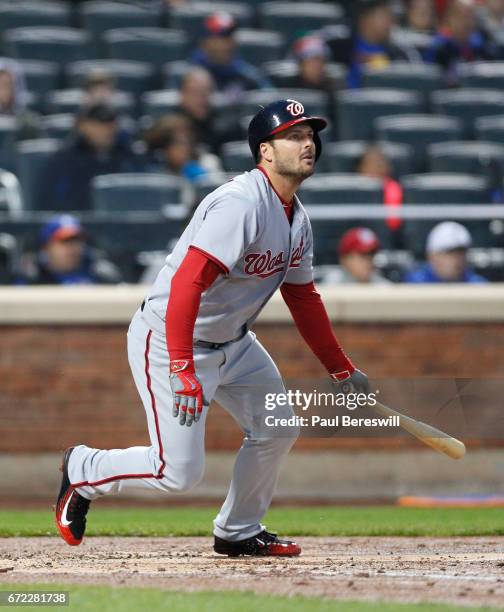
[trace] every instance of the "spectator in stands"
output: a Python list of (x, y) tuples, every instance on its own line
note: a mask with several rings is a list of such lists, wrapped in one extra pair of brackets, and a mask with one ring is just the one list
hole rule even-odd
[(451, 0), (448, 6), (440, 29), (434, 37), (431, 45), (424, 53), (424, 59), (429, 62), (438, 64), (444, 71), (446, 84), (450, 86), (458, 85), (459, 76), (459, 67), (461, 63), (483, 60), (495, 59), (496, 52), (492, 43), (477, 26), (475, 11), (472, 0)]
[(173, 114), (159, 118), (144, 134), (144, 140), (152, 165), (168, 172), (182, 177), (192, 182), (211, 172), (216, 172), (220, 170), (220, 163), (218, 158), (212, 154), (200, 152), (190, 120), (186, 116)]
[(504, 31), (504, 0), (487, 0), (484, 4), (478, 7), (478, 15), (482, 29), (489, 34), (493, 35)]
[(15, 117), (17, 121), (17, 139), (22, 140), (37, 138), (40, 134), (39, 120), (38, 116), (27, 108), (27, 92), (25, 80), (21, 66), (13, 60), (6, 58), (0, 58), (0, 116), (8, 116)]
[[(367, 176), (373, 178), (378, 178), (383, 181), (384, 197), (384, 204), (389, 207), (401, 207), (403, 198), (402, 188), (399, 182), (392, 178), (392, 168), (389, 161), (381, 148), (377, 145), (369, 145), (356, 163), (355, 172), (363, 176)], [(388, 217), (386, 221), (388, 227), (393, 231), (398, 230), (401, 226), (401, 217)]]
[(427, 262), (419, 268), (408, 273), (405, 278), (405, 283), (484, 283), (488, 281), (470, 269), (467, 264), (467, 250), (471, 245), (472, 240), (469, 232), (464, 226), (456, 222), (446, 221), (435, 226), (428, 235), (426, 247)]
[(115, 78), (108, 72), (100, 69), (91, 71), (86, 77), (83, 84), (84, 98), (83, 105), (92, 105), (102, 103), (109, 104), (113, 104), (113, 98), (116, 91), (116, 85)]
[(142, 170), (142, 164), (139, 158), (133, 151), (129, 142), (123, 133), (119, 133), (116, 109), (105, 104), (99, 103), (82, 108), (77, 117), (74, 130), (68, 143), (51, 157), (42, 176), (38, 191), (38, 208), (42, 210), (66, 211), (87, 210), (91, 208), (91, 197), (90, 186), (92, 178), (98, 175)]
[(366, 284), (387, 284), (390, 282), (375, 269), (374, 258), (380, 247), (379, 237), (370, 229), (365, 227), (355, 227), (344, 233), (338, 245), (339, 262), (340, 266), (327, 273), (320, 281), (325, 284), (359, 283)]
[(199, 48), (193, 53), (191, 59), (192, 63), (206, 68), (212, 76), (218, 90), (225, 93), (233, 99), (240, 99), (245, 90), (266, 88), (270, 86), (268, 79), (256, 68), (239, 57), (236, 41), (234, 35), (236, 28), (236, 23), (231, 15), (223, 13), (218, 13), (207, 17), (204, 22), (204, 28)]
[(209, 72), (204, 68), (195, 65), (183, 76), (180, 87), (180, 104), (176, 110), (177, 114), (183, 115), (191, 121), (197, 142), (203, 144), (211, 152), (218, 154), (221, 146), (224, 142), (241, 139), (242, 135), (239, 125), (234, 123), (228, 116), (219, 117), (212, 106), (212, 97), (215, 87), (213, 79)]
[(411, 30), (422, 33), (433, 33), (435, 28), (435, 9), (432, 0), (407, 0), (406, 27)]
[(353, 42), (352, 58), (348, 78), (348, 86), (353, 88), (362, 86), (362, 67), (365, 65), (377, 70), (385, 68), (391, 61), (413, 61), (419, 58), (414, 50), (403, 48), (391, 42), (391, 33), (394, 22), (394, 17), (388, 0), (358, 0), (356, 4), (356, 30)]
[(51, 219), (42, 227), (39, 237), (39, 249), (37, 253), (28, 253), (22, 259), (21, 268), (15, 284), (24, 285), (41, 285), (114, 284), (121, 281), (121, 276), (117, 268), (110, 262), (100, 256), (88, 246), (85, 233), (78, 219), (69, 215), (61, 215)]

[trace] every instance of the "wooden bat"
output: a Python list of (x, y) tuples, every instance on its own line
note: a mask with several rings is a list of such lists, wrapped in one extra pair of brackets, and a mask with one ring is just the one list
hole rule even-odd
[(445, 454), (454, 459), (461, 459), (465, 454), (466, 448), (463, 442), (429, 425), (402, 414), (378, 402), (374, 405), (369, 404), (366, 406), (381, 416), (387, 417), (392, 416), (399, 416), (400, 423), (401, 427), (420, 440), (437, 451)]

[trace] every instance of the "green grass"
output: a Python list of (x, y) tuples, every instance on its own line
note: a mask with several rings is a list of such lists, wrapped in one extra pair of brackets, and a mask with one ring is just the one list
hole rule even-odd
[[(192, 593), (172, 592), (146, 588), (123, 588), (65, 585), (32, 584), (26, 585), (0, 583), (0, 590), (31, 591), (36, 590), (59, 591), (69, 591), (69, 607), (44, 606), (37, 609), (52, 610), (61, 610), (72, 609), (81, 611), (118, 612), (138, 612), (138, 610), (181, 612), (195, 611), (200, 612), (254, 612), (260, 611), (289, 612), (370, 612), (375, 610), (382, 612), (455, 612), (469, 609), (457, 606), (434, 604), (403, 604), (380, 602), (334, 601), (326, 599), (307, 597), (286, 597), (267, 595), (260, 595), (248, 592), (221, 592), (205, 591)], [(482, 612), (491, 610), (491, 608), (471, 607), (470, 612)]]
[[(282, 507), (270, 509), (264, 521), (268, 528), (282, 534), (294, 536), (490, 536), (504, 535), (504, 512), (499, 508), (439, 508), (435, 509), (390, 507), (347, 507), (329, 506), (325, 507)], [(214, 507), (176, 507), (163, 509), (133, 508), (100, 508), (99, 500), (92, 507), (89, 515), (87, 536), (211, 536), (212, 522), (218, 509)], [(0, 537), (56, 535), (52, 510), (0, 510)]]

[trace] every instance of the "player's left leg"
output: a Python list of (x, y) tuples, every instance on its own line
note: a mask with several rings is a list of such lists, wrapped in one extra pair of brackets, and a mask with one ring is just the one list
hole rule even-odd
[[(298, 436), (300, 430), (295, 425), (279, 428), (265, 426), (265, 416), (272, 415), (278, 418), (288, 418), (294, 415), (292, 408), (286, 405), (278, 405), (271, 413), (265, 409), (266, 394), (285, 394), (285, 389), (279, 372), (271, 357), (250, 332), (243, 340), (226, 348), (226, 362), (221, 369), (221, 382), (214, 397), (237, 421), (246, 435), (236, 460), (231, 485), (226, 499), (214, 523), (214, 534), (216, 538), (216, 551), (226, 554), (299, 554), (300, 549), (295, 543), (269, 542), (263, 549), (261, 541), (268, 537), (261, 522), (271, 502), (282, 462)], [(241, 552), (242, 546), (233, 544), (245, 542), (252, 552)], [(262, 533), (258, 549), (254, 537)]]

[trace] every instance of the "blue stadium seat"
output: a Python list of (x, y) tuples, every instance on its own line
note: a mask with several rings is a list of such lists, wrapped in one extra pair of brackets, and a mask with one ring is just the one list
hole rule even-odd
[(437, 65), (419, 63), (397, 62), (393, 62), (381, 69), (377, 69), (370, 66), (362, 66), (364, 86), (373, 88), (406, 89), (420, 92), (426, 95), (434, 90), (442, 88), (443, 84), (441, 69)]
[(476, 138), (481, 141), (495, 142), (500, 144), (504, 142), (504, 115), (500, 115), (483, 117), (476, 119), (475, 124), (475, 130)]
[[(489, 185), (484, 178), (472, 175), (432, 173), (406, 176), (402, 180), (404, 205), (438, 205), (442, 207), (448, 205), (456, 205), (460, 206), (486, 204), (490, 202)], [(405, 220), (403, 230), (404, 238), (407, 245), (415, 254), (421, 255), (425, 247), (425, 241), (428, 233), (441, 219), (431, 220), (414, 219), (416, 220)], [(475, 246), (489, 246), (493, 241), (489, 220), (471, 220), (461, 221), (467, 228), (471, 232)]]
[(463, 87), (491, 89), (495, 89), (504, 90), (504, 62), (493, 61), (491, 62), (478, 62), (464, 63), (460, 65), (460, 79)]
[(421, 96), (416, 92), (406, 90), (386, 89), (370, 89), (346, 90), (338, 93), (337, 105), (339, 137), (343, 140), (373, 140), (373, 123), (376, 118), (384, 116), (397, 115), (408, 113), (420, 113), (425, 109)]
[(39, 138), (41, 139), (23, 141), (18, 144), (16, 157), (18, 178), (21, 184), (25, 209), (29, 210), (33, 210), (36, 204), (36, 195), (35, 191), (40, 183), (48, 160), (61, 146), (61, 141), (56, 139), (48, 138)]
[(75, 122), (75, 114), (69, 113), (59, 113), (57, 114), (47, 115), (41, 118), (41, 126), (43, 131), (49, 139), (55, 139), (61, 141), (66, 139), (73, 129)]
[(490, 143), (492, 142), (456, 141), (433, 144), (428, 147), (429, 168), (431, 172), (472, 174), (485, 177), (491, 186), (500, 188), (502, 179), (504, 175), (504, 144)]
[(187, 38), (183, 32), (158, 28), (133, 28), (116, 29), (110, 30), (104, 34), (103, 38), (107, 56), (112, 59), (141, 61), (150, 63), (160, 70), (163, 65), (168, 62), (186, 59), (189, 49)]
[(237, 174), (243, 172), (252, 170), (255, 166), (255, 163), (252, 157), (248, 143), (243, 141), (226, 142), (222, 147), (221, 156), (224, 168), (227, 172)]
[(96, 50), (92, 47), (89, 35), (78, 29), (59, 27), (25, 27), (7, 31), (4, 36), (4, 47), (7, 54), (15, 59), (42, 60), (56, 63), (61, 67), (73, 62), (92, 58), (96, 56)]
[[(64, 90), (58, 90), (50, 92), (46, 97), (45, 102), (45, 107), (48, 114), (53, 114), (76, 113), (81, 107), (85, 100), (85, 93), (80, 89), (66, 89)], [(112, 103), (119, 112), (130, 115), (134, 114), (134, 109), (135, 101), (133, 95), (126, 92), (118, 91), (112, 95)]]
[(18, 60), (22, 69), (28, 90), (39, 96), (45, 96), (48, 92), (58, 88), (60, 81), (60, 69), (57, 63), (37, 60)]
[[(299, 73), (299, 65), (295, 60), (288, 59), (284, 60), (269, 61), (262, 66), (263, 70), (277, 88), (287, 88), (292, 87), (293, 82)], [(326, 74), (334, 81), (334, 85), (337, 90), (346, 88), (346, 80), (347, 68), (342, 64), (328, 62), (326, 65)]]
[(114, 2), (97, 0), (84, 2), (79, 7), (79, 16), (81, 25), (90, 35), (93, 39), (95, 43), (101, 47), (103, 33), (112, 29), (134, 27), (156, 28), (161, 25), (161, 3), (134, 3), (128, 2), (126, 6), (123, 2)]
[(0, 2), (0, 35), (9, 30), (22, 27), (43, 26), (70, 27), (71, 23), (71, 6), (65, 2), (61, 2), (42, 0), (17, 0), (14, 2)]
[(118, 89), (132, 94), (139, 95), (146, 91), (153, 89), (156, 85), (155, 78), (155, 72), (152, 66), (144, 62), (131, 61), (125, 60), (97, 60), (95, 61), (82, 61), (69, 64), (66, 69), (67, 83), (69, 87), (80, 87), (88, 75), (96, 71), (110, 73), (114, 78)]
[(411, 145), (414, 150), (414, 162), (416, 171), (422, 171), (426, 164), (426, 149), (428, 145), (438, 142), (453, 140), (460, 140), (462, 136), (462, 125), (458, 118), (436, 115), (409, 114), (377, 118), (374, 123), (377, 140), (405, 143)]
[(324, 205), (375, 204), (379, 205), (383, 203), (383, 184), (381, 180), (352, 174), (335, 174), (316, 174), (305, 181), (300, 188), (298, 193), (303, 204), (308, 205)]
[(143, 114), (155, 119), (167, 114), (173, 113), (180, 102), (180, 94), (178, 90), (173, 89), (171, 90), (166, 89), (164, 90), (147, 92), (141, 96), (141, 105)]
[(246, 28), (252, 27), (254, 14), (252, 9), (246, 2), (226, 2), (218, 1), (216, 2), (195, 0), (189, 3), (183, 3), (170, 9), (169, 16), (169, 26), (175, 30), (182, 31), (187, 35), (190, 41), (194, 44), (198, 41), (202, 32), (205, 18), (210, 15), (216, 13), (227, 13), (233, 16), (239, 27)]
[(304, 3), (276, 1), (261, 4), (258, 8), (259, 23), (263, 29), (277, 31), (283, 34), (289, 42), (303, 34), (318, 30), (325, 26), (332, 25), (344, 22), (344, 12), (339, 5), (330, 3), (316, 2)]
[[(355, 171), (356, 164), (370, 143), (363, 141), (342, 141), (324, 144), (323, 154), (317, 164), (322, 170), (327, 172), (350, 173)], [(393, 176), (397, 178), (412, 173), (414, 168), (413, 157), (413, 147), (407, 144), (390, 142), (377, 142), (392, 166)]]
[(284, 37), (279, 32), (256, 29), (239, 28), (236, 32), (235, 38), (237, 43), (238, 51), (239, 55), (246, 61), (258, 67), (267, 62), (281, 59), (286, 51), (286, 42)]
[(437, 91), (432, 93), (431, 99), (434, 112), (459, 118), (462, 122), (464, 133), (464, 137), (469, 139), (474, 136), (474, 123), (477, 118), (486, 116), (490, 116), (504, 113), (504, 101), (503, 92), (498, 90), (476, 89), (464, 89), (449, 91)]
[(108, 213), (134, 211), (162, 212), (165, 206), (182, 205), (182, 196), (183, 182), (179, 177), (162, 174), (149, 173), (145, 174), (128, 173), (126, 174), (113, 174), (97, 176), (92, 181), (92, 198), (94, 210)]

